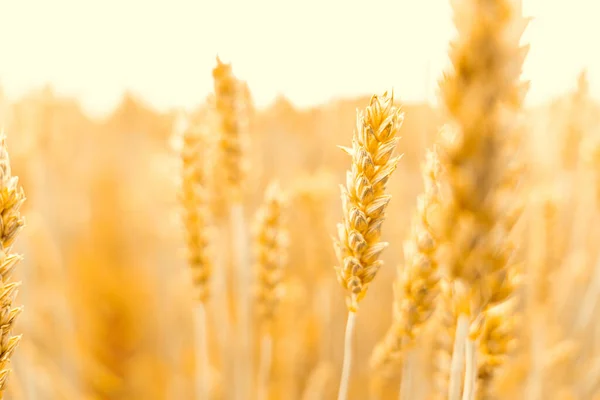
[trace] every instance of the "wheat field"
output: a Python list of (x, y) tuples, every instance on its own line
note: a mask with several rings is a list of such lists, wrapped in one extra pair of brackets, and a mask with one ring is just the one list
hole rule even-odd
[(524, 103), (531, 83), (521, 75), (530, 47), (521, 39), (530, 21), (516, 0), (455, 0), (451, 2), (456, 35), (448, 47), (449, 68), (438, 78), (437, 104), (406, 102), (398, 89), (339, 99), (311, 107), (298, 107), (282, 95), (269, 107), (256, 107), (252, 87), (236, 69), (236, 61), (215, 57), (211, 68), (196, 73), (211, 76), (213, 91), (199, 94), (195, 110), (157, 111), (140, 96), (126, 92), (113, 112), (103, 118), (87, 115), (78, 99), (61, 95), (49, 84), (15, 100), (1, 96), (3, 133), (0, 142), (0, 328), (0, 399), (29, 400), (180, 400), (386, 400), (488, 400), (600, 400), (600, 225), (600, 103), (592, 95), (587, 71), (572, 77), (571, 90), (534, 107)]

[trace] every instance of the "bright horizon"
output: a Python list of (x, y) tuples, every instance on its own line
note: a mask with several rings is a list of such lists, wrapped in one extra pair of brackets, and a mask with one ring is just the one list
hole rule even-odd
[[(447, 44), (454, 35), (449, 0), (372, 0), (368, 1), (306, 0), (299, 2), (268, 0), (240, 1), (168, 0), (53, 0), (0, 0), (0, 84), (11, 101), (50, 82), (58, 94), (76, 97), (91, 115), (103, 115), (113, 110), (128, 89), (160, 110), (177, 107), (191, 108), (201, 103), (212, 90), (212, 71), (217, 53), (233, 63), (235, 75), (248, 82), (258, 107), (270, 104), (281, 93), (301, 108), (322, 103), (334, 98), (372, 94), (393, 88), (400, 99), (407, 102), (435, 100), (438, 79), (447, 65)], [(600, 7), (587, 0), (523, 0), (524, 15), (534, 17), (522, 40), (531, 46), (522, 77), (532, 81), (527, 102), (535, 104), (574, 89), (579, 71), (588, 68), (592, 95), (600, 98), (600, 56), (595, 53), (591, 38), (600, 36), (600, 25), (595, 21)]]

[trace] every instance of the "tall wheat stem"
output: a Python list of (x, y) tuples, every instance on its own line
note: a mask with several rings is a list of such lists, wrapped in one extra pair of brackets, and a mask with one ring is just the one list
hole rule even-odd
[(464, 383), (464, 387), (462, 400), (472, 400), (474, 397), (477, 372), (476, 347), (476, 341), (469, 339), (466, 342), (466, 365)]
[(469, 325), (469, 319), (467, 315), (461, 314), (458, 319), (453, 350), (450, 377), (448, 396), (448, 400), (459, 400), (461, 396), (461, 385), (463, 381), (463, 374), (465, 363), (465, 349)]
[(270, 373), (272, 358), (272, 338), (271, 334), (267, 333), (262, 337), (261, 344), (260, 354), (259, 375), (259, 379), (258, 400), (264, 400), (268, 399), (268, 391), (269, 387)]
[(249, 255), (246, 224), (242, 203), (238, 202), (231, 205), (230, 212), (230, 218), (235, 264), (234, 269), (236, 276), (236, 283), (237, 305), (236, 309), (239, 335), (238, 336), (238, 353), (239, 357), (234, 366), (236, 379), (235, 392), (235, 398), (239, 400), (245, 400), (251, 389), (250, 378), (252, 374), (251, 351), (250, 347), (251, 339), (251, 317), (250, 312), (251, 296), (250, 292), (251, 282), (251, 272), (249, 262)]
[(343, 365), (339, 389), (338, 396), (338, 400), (347, 400), (347, 395), (351, 370), (352, 354), (352, 346), (356, 314), (356, 313), (349, 310), (345, 333), (344, 352)]
[(532, 400), (542, 400), (543, 388), (544, 349), (546, 348), (546, 341), (543, 323), (543, 316), (538, 308), (531, 316), (531, 335), (530, 339), (531, 355), (531, 367), (526, 388), (526, 398)]
[[(228, 295), (228, 280), (227, 265), (226, 248), (221, 247), (215, 253), (215, 267), (214, 292), (215, 302), (218, 306), (219, 312), (214, 314), (214, 318), (219, 342), (221, 358), (224, 371), (222, 376), (233, 376), (234, 361), (233, 356), (234, 350), (231, 345), (233, 339), (231, 334), (232, 320), (232, 315)], [(223, 225), (218, 232), (220, 238), (219, 242), (224, 244), (228, 243), (227, 229)], [(228, 385), (224, 385), (223, 390), (226, 398), (232, 398), (232, 393), (233, 389)]]
[[(415, 356), (415, 349), (410, 349), (405, 351), (402, 370), (401, 382), (401, 386), (399, 394), (399, 400), (408, 400), (412, 399), (412, 368)], [(409, 338), (404, 338), (403, 341), (405, 342), (409, 342)]]
[(195, 319), (195, 336), (197, 341), (196, 350), (196, 395), (198, 400), (204, 400), (209, 398), (210, 388), (208, 353), (207, 329), (206, 312), (204, 303), (200, 302), (195, 307), (194, 313)]

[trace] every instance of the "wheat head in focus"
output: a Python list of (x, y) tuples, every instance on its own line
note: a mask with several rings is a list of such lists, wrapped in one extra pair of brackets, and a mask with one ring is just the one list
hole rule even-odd
[(12, 176), (10, 162), (6, 144), (6, 138), (3, 133), (0, 139), (0, 245), (0, 277), (1, 291), (0, 295), (2, 299), (0, 318), (0, 398), (3, 398), (10, 371), (10, 365), (11, 357), (22, 336), (12, 334), (13, 326), (17, 317), (22, 311), (22, 307), (17, 307), (14, 303), (20, 284), (11, 279), (15, 267), (21, 259), (20, 255), (11, 252), (12, 246), (24, 224), (24, 220), (19, 211), (25, 199), (23, 191), (19, 184), (17, 177)]

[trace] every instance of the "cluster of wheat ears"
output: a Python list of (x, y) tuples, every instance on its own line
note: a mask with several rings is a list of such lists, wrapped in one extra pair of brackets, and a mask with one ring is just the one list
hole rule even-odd
[[(334, 274), (346, 295), (347, 315), (345, 337), (327, 345), (344, 348), (337, 400), (353, 398), (353, 366), (366, 362), (353, 356), (356, 341), (355, 328), (361, 321), (360, 305), (384, 263), (381, 256), (386, 247), (398, 248), (405, 257), (395, 273), (392, 323), (372, 352), (369, 362), (370, 399), (387, 398), (385, 386), (394, 385), (399, 399), (434, 398), (457, 400), (511, 398), (509, 362), (518, 348), (528, 347), (528, 372), (518, 371), (524, 384), (524, 398), (538, 400), (549, 398), (597, 399), (600, 392), (600, 366), (595, 358), (587, 359), (573, 390), (549, 391), (547, 381), (558, 364), (600, 344), (596, 310), (600, 295), (600, 268), (592, 267), (585, 278), (590, 282), (584, 294), (567, 294), (568, 319), (551, 310), (551, 277), (561, 264), (567, 272), (574, 263), (587, 263), (576, 257), (586, 239), (576, 230), (586, 226), (586, 212), (559, 215), (560, 205), (553, 193), (532, 190), (526, 180), (532, 179), (521, 151), (528, 136), (521, 112), (528, 85), (519, 78), (528, 49), (519, 42), (528, 22), (516, 0), (454, 0), (453, 6), (457, 37), (450, 47), (451, 70), (440, 80), (440, 97), (445, 120), (432, 145), (421, 157), (423, 189), (414, 202), (415, 211), (403, 242), (394, 236), (388, 243), (382, 239), (388, 207), (395, 202), (387, 188), (402, 160), (400, 135), (405, 117), (392, 92), (373, 96), (364, 109), (357, 112), (352, 144), (340, 147), (350, 160), (341, 192), (342, 217), (333, 240), (337, 263), (329, 273)], [(181, 134), (179, 204), (194, 295), (195, 385), (196, 399), (216, 399), (213, 376), (218, 373), (226, 399), (275, 399), (271, 386), (281, 304), (291, 293), (285, 289), (291, 239), (288, 214), (292, 189), (283, 182), (271, 181), (253, 222), (247, 221), (248, 207), (245, 197), (252, 184), (246, 177), (250, 166), (248, 150), (248, 87), (233, 74), (232, 66), (217, 59), (209, 111), (199, 122), (191, 119)], [(25, 221), (19, 211), (25, 195), (11, 171), (4, 138), (0, 144), (0, 283), (1, 287), (0, 400), (9, 382), (10, 359), (21, 338), (12, 328), (22, 308), (14, 306), (19, 283), (10, 278), (21, 257), (10, 249)], [(600, 202), (600, 145), (588, 141), (582, 152), (568, 146), (581, 139), (582, 126), (570, 127), (562, 158), (564, 170), (583, 169), (592, 177), (587, 185), (596, 188), (594, 195)], [(303, 399), (324, 398), (322, 381), (329, 371), (319, 370), (309, 377)], [(556, 221), (560, 218), (572, 218), (572, 246), (558, 246)], [(557, 321), (568, 325), (558, 345), (553, 345), (545, 329)], [(313, 229), (325, 229), (319, 212), (306, 214)], [(293, 195), (311, 199), (320, 188), (294, 191)], [(319, 242), (304, 250), (308, 257), (318, 257)], [(218, 335), (218, 350), (211, 348), (210, 330)], [(426, 390), (420, 387), (425, 380), (431, 386)], [(579, 92), (585, 92), (584, 77)]]

